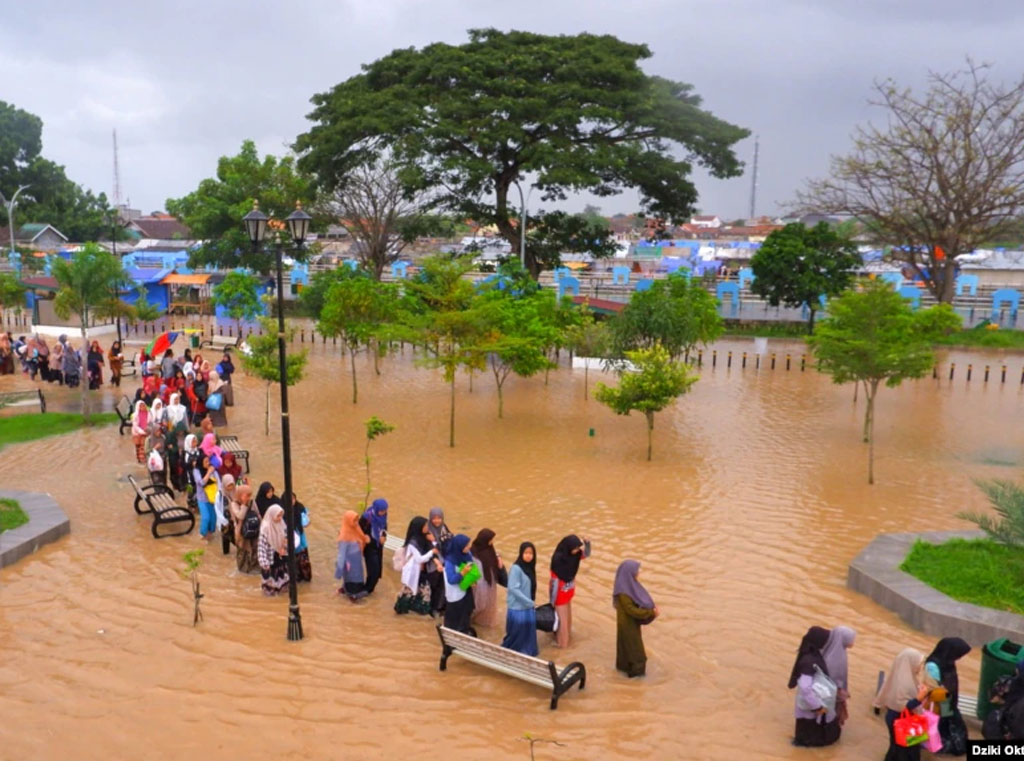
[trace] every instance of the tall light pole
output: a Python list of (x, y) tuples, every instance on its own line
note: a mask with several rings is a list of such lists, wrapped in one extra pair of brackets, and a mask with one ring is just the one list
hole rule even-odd
[(532, 184), (529, 188), (524, 201), (522, 189), (517, 179), (514, 183), (519, 193), (521, 205), (521, 238), (520, 247), (521, 265), (524, 270), (526, 269), (525, 259), (526, 241), (526, 234), (525, 236), (528, 215), (527, 206), (533, 190)]
[[(295, 641), (301, 640), (303, 636), (297, 593), (297, 571), (295, 553), (295, 535), (290, 446), (290, 422), (288, 394), (285, 332), (283, 309), (283, 292), (282, 261), (284, 248), (279, 239), (275, 241), (279, 366), (281, 401), (281, 420), (284, 481), (284, 509), (286, 518), (289, 578), (289, 614), (287, 634), (288, 640)], [(254, 250), (258, 249), (266, 233), (268, 217), (258, 209), (258, 201), (254, 201), (254, 208), (242, 218)], [(297, 208), (286, 219), (290, 234), (297, 249), (301, 248), (307, 235), (310, 222), (312, 217), (301, 209), (301, 203), (297, 203)]]
[(30, 187), (32, 185), (22, 185), (16, 191), (9, 201), (5, 200), (1, 191), (0, 194), (0, 200), (5, 206), (7, 210), (8, 225), (10, 236), (10, 258), (16, 253), (15, 244), (14, 210), (18, 198), (22, 191)]

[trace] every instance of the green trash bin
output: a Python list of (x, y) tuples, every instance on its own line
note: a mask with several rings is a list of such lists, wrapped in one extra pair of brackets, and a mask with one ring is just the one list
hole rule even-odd
[(989, 701), (989, 690), (998, 677), (1005, 675), (1013, 675), (1017, 664), (1024, 659), (1024, 647), (1005, 638), (999, 638), (983, 646), (978, 695), (977, 713), (982, 722), (991, 710), (992, 706)]
[(192, 349), (200, 349), (200, 334), (192, 334), (190, 337), (190, 345)]

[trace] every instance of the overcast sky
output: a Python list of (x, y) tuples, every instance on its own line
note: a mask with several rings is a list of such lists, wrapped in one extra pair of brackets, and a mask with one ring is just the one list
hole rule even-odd
[[(254, 138), (261, 152), (279, 154), (308, 126), (309, 98), (358, 72), (359, 67), (396, 49), (439, 41), (462, 43), (468, 28), (522, 29), (546, 34), (608, 33), (630, 42), (647, 42), (654, 55), (642, 65), (650, 73), (693, 84), (710, 111), (761, 136), (757, 214), (776, 214), (805, 178), (825, 174), (829, 155), (846, 151), (853, 125), (882, 115), (867, 105), (873, 80), (893, 76), (899, 83), (921, 88), (929, 69), (947, 71), (962, 67), (966, 55), (995, 64), (996, 78), (1012, 81), (1024, 72), (1024, 3), (1020, 0), (549, 0), (210, 0), (167, 3), (59, 0), (0, 0), (0, 98), (43, 118), (43, 155), (65, 166), (71, 179), (110, 196), (113, 187), (111, 130), (118, 130), (122, 194), (144, 212), (164, 208), (165, 199), (191, 192), (202, 178), (214, 175), (217, 157), (237, 152), (244, 138)], [(701, 211), (733, 218), (748, 215), (753, 138), (736, 145), (749, 170), (746, 176), (721, 182), (698, 175)], [(606, 214), (635, 209), (635, 196), (597, 201)], [(578, 210), (590, 198), (579, 198), (568, 206)]]

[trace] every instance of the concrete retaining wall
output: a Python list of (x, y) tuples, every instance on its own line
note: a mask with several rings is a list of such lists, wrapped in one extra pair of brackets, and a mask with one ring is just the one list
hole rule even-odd
[(29, 522), (17, 528), (0, 533), (0, 567), (5, 567), (36, 551), (43, 545), (57, 540), (70, 532), (70, 521), (64, 512), (48, 494), (4, 490), (0, 489), (0, 498), (10, 498), (18, 501), (29, 518)]
[(899, 569), (915, 541), (919, 539), (935, 544), (954, 538), (982, 538), (982, 532), (973, 530), (892, 534), (880, 535), (858, 554), (849, 567), (847, 585), (852, 589), (868, 596), (884, 607), (895, 612), (915, 629), (936, 637), (959, 636), (976, 647), (1000, 637), (1006, 637), (1018, 643), (1024, 643), (1024, 615), (958, 602)]

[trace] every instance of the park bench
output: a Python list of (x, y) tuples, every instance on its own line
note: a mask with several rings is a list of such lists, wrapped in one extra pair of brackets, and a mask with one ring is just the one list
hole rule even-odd
[(218, 436), (218, 444), (221, 448), (223, 452), (228, 452), (232, 453), (237, 461), (245, 461), (245, 472), (248, 476), (251, 472), (249, 462), (249, 451), (242, 448), (237, 436), (229, 435), (227, 436)]
[(445, 672), (449, 655), (455, 654), (480, 665), (552, 691), (550, 709), (557, 709), (558, 698), (578, 683), (580, 690), (585, 687), (586, 673), (583, 663), (573, 662), (559, 671), (553, 662), (520, 653), (469, 635), (458, 632), (439, 625), (437, 629), (442, 646), (442, 655), (440, 661), (440, 670)]
[(123, 395), (115, 406), (115, 411), (120, 419), (119, 434), (123, 435), (125, 429), (131, 427), (132, 411), (132, 402), (127, 395)]
[[(981, 724), (977, 714), (977, 698), (960, 693), (958, 697), (958, 708), (965, 721), (979, 728)], [(880, 670), (877, 677), (876, 694), (881, 690), (885, 677), (885, 672)], [(881, 713), (880, 707), (874, 707), (873, 710), (876, 715)]]
[[(155, 516), (151, 528), (153, 537), (186, 535), (192, 531), (195, 525), (195, 516), (191, 510), (176, 503), (171, 489), (166, 486), (159, 484), (140, 486), (134, 477), (129, 475), (128, 479), (135, 492), (134, 508), (138, 515), (151, 513)], [(158, 532), (158, 527), (188, 522), (188, 528), (182, 531), (163, 534)]]
[(204, 339), (200, 345), (202, 347), (219, 348), (226, 352), (229, 349), (236, 348), (241, 344), (242, 340), (241, 333), (236, 337), (221, 335), (213, 335), (211, 339)]
[(34, 406), (38, 405), (41, 413), (46, 413), (46, 401), (41, 389), (30, 390), (14, 391), (0, 393), (0, 409), (11, 407)]
[(139, 369), (139, 362), (138, 364), (139, 353), (137, 352), (129, 358), (124, 359), (122, 362), (122, 377), (131, 376), (137, 376)]

